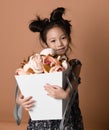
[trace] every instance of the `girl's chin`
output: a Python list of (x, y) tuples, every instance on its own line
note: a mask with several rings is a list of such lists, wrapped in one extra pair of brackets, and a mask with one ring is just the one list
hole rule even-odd
[(66, 52), (66, 50), (58, 50), (55, 52), (59, 55), (64, 55)]
[(57, 55), (64, 55), (66, 53), (64, 52), (57, 52)]

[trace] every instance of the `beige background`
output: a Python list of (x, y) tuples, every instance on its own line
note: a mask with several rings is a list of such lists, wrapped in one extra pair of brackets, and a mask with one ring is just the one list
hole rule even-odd
[[(36, 14), (40, 14), (43, 17), (48, 17), (51, 10), (59, 6), (63, 6), (68, 9), (65, 17), (72, 20), (73, 30), (72, 36), (74, 45), (73, 50), (72, 56), (81, 60), (82, 64), (83, 64), (81, 73), (82, 83), (79, 88), (80, 98), (80, 105), (84, 120), (85, 125), (85, 129), (88, 128), (92, 128), (92, 129), (96, 128), (104, 130), (108, 130), (109, 128), (109, 68), (109, 10), (109, 0), (0, 0), (0, 104), (1, 102), (0, 109), (0, 122), (14, 122), (13, 114), (15, 85), (14, 72), (17, 67), (19, 67), (20, 63), (25, 58), (33, 52), (37, 51), (38, 52), (41, 48), (38, 41), (38, 35), (33, 33), (29, 31), (28, 26), (29, 21), (34, 18)], [(28, 114), (24, 111), (23, 118), (23, 122), (27, 121)]]

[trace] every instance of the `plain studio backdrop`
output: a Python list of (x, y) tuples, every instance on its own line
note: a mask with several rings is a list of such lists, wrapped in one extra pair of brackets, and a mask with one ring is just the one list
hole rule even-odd
[[(71, 55), (73, 58), (77, 58), (81, 60), (82, 64), (81, 77), (82, 80), (79, 89), (80, 107), (83, 115), (85, 130), (89, 128), (93, 129), (97, 129), (108, 130), (109, 128), (109, 67), (109, 7), (109, 0), (8, 0), (0, 0), (0, 123), (4, 122), (5, 123), (13, 122), (14, 125), (16, 125), (13, 115), (13, 110), (15, 102), (14, 96), (15, 92), (15, 81), (14, 74), (15, 70), (19, 67), (21, 62), (30, 55), (34, 52), (39, 52), (42, 48), (39, 43), (38, 34), (35, 34), (29, 31), (28, 26), (30, 20), (34, 19), (37, 14), (43, 17), (49, 17), (50, 12), (54, 9), (61, 6), (65, 7), (67, 9), (66, 12), (65, 17), (72, 21), (72, 38), (73, 42), (72, 49), (73, 50)], [(23, 111), (23, 117), (22, 122), (27, 122), (28, 116), (27, 112)], [(18, 126), (15, 126), (15, 129), (17, 130)], [(0, 129), (1, 130), (7, 130), (5, 129)]]

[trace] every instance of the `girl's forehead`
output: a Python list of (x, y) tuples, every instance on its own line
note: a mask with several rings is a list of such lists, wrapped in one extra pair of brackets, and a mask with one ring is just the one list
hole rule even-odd
[(50, 35), (57, 35), (61, 34), (61, 35), (65, 34), (65, 31), (60, 27), (54, 27), (50, 29), (49, 29), (47, 33), (48, 37)]
[(47, 39), (56, 38), (58, 38), (66, 34), (64, 32), (61, 28), (54, 28), (50, 29), (47, 33)]
[(58, 26), (55, 26), (51, 28), (47, 31), (54, 30), (59, 31), (59, 30), (63, 32), (64, 32), (64, 29), (63, 28)]

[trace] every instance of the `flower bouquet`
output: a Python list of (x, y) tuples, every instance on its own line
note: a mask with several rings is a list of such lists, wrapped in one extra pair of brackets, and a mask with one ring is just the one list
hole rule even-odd
[(49, 73), (54, 72), (58, 72), (67, 70), (69, 66), (68, 59), (65, 55), (56, 55), (55, 51), (54, 50), (50, 48), (45, 48), (47, 49), (42, 50), (39, 54), (37, 53), (34, 54), (28, 58), (28, 60), (23, 63), (21, 68), (17, 69), (16, 72), (17, 75), (25, 75), (25, 74), (27, 75), (34, 74)]
[(68, 62), (68, 58), (64, 55), (56, 55), (55, 51), (53, 49), (49, 48), (46, 49), (44, 49), (38, 54), (36, 53), (30, 56), (27, 61), (25, 61), (22, 65), (22, 67), (18, 68), (15, 73), (15, 78), (20, 89), (22, 94), (26, 97), (28, 96), (32, 96), (35, 101), (36, 99), (36, 104), (33, 108), (32, 111), (29, 111), (30, 116), (32, 120), (41, 120), (58, 119), (62, 119), (63, 111), (64, 113), (64, 108), (63, 106), (65, 105), (61, 99), (55, 99), (48, 96), (44, 88), (44, 85), (47, 83), (57, 85), (62, 87), (65, 81), (65, 77), (64, 79), (65, 74), (69, 73), (70, 71), (70, 66)]

